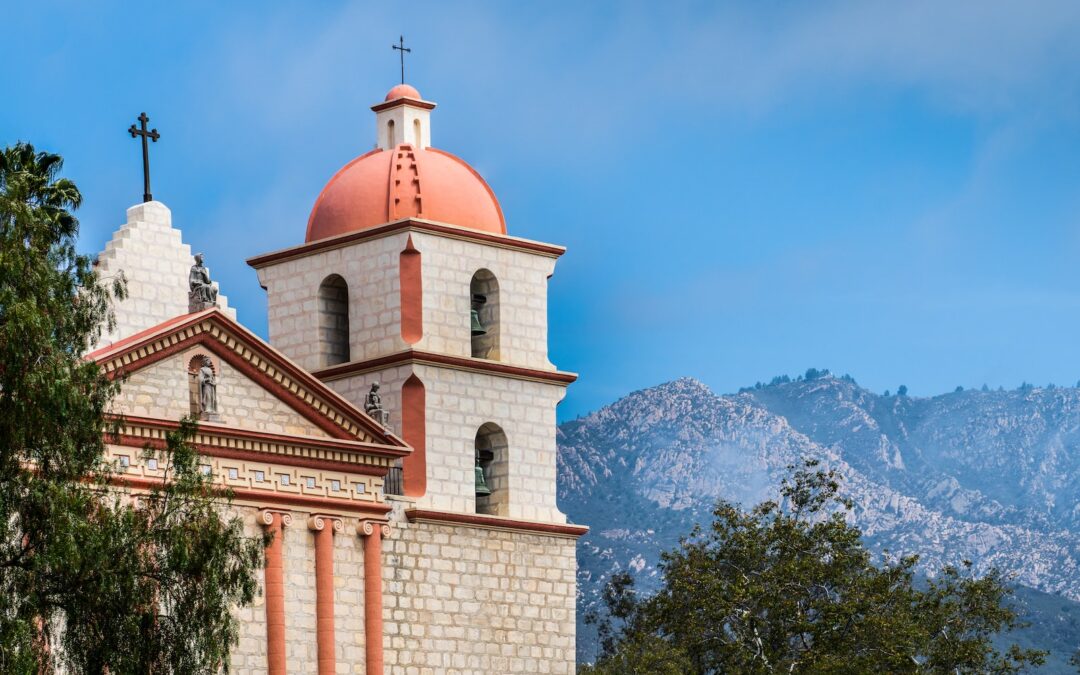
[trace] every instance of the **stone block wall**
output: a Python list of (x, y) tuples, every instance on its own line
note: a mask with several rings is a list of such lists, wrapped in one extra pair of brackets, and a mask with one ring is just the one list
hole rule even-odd
[(575, 667), (575, 618), (576, 584), (575, 538), (429, 522), (408, 523), (395, 516), (391, 536), (383, 545), (384, 610), (386, 673), (394, 675), (413, 675), (423, 673), (491, 674), (532, 673), (573, 674)]
[[(403, 511), (412, 505), (408, 500), (394, 500), (390, 535), (383, 543), (382, 565), (385, 672), (389, 675), (417, 675), (421, 673), (491, 674), (544, 673), (572, 675), (575, 663), (576, 541), (570, 537), (452, 524), (407, 521)], [(316, 659), (315, 577), (314, 537), (305, 524), (308, 513), (294, 510), (292, 524), (284, 529), (283, 552), (286, 629), (286, 665), (289, 673), (314, 672)], [(363, 572), (363, 539), (356, 534), (357, 519), (345, 517), (343, 532), (334, 536), (336, 658), (338, 673), (364, 673), (365, 655)], [(242, 675), (266, 673), (266, 617), (264, 599), (261, 594), (250, 607), (237, 610), (241, 625), (239, 644), (232, 651), (232, 671)], [(242, 518), (247, 535), (261, 536), (254, 506), (234, 505), (230, 512)]]
[[(108, 283), (122, 273), (127, 282), (128, 298), (115, 304), (116, 329), (103, 334), (94, 350), (188, 312), (188, 275), (194, 260), (190, 246), (182, 242), (180, 231), (172, 227), (171, 211), (161, 202), (153, 201), (133, 206), (127, 210), (127, 222), (117, 230), (97, 259), (96, 269), (101, 279)], [(218, 294), (218, 306), (235, 320), (235, 311), (229, 309), (226, 296)], [(210, 260), (206, 263), (212, 267), (215, 261)]]
[[(327, 434), (263, 388), (227, 363), (215, 357), (213, 361), (217, 370), (217, 392), (220, 423), (247, 429), (283, 434), (309, 436), (325, 438)], [(195, 349), (171, 356), (130, 374), (124, 382), (120, 394), (115, 401), (116, 411), (125, 414), (167, 420), (177, 420), (191, 413), (188, 373), (188, 361), (197, 354), (211, 354), (207, 351)]]
[(481, 426), (490, 421), (502, 429), (509, 443), (506, 470), (509, 493), (504, 511), (495, 515), (519, 519), (558, 523), (567, 522), (556, 503), (556, 407), (565, 395), (565, 386), (424, 364), (400, 366), (336, 379), (326, 383), (356, 405), (361, 405), (372, 381), (381, 381), (384, 405), (391, 410), (391, 422), (400, 429), (401, 385), (413, 372), (423, 382), (426, 394), (426, 442), (427, 492), (418, 502), (419, 507), (463, 513), (476, 513), (475, 481), (475, 437)]
[(472, 356), (470, 325), (471, 294), (470, 283), (477, 270), (488, 269), (498, 279), (500, 361), (517, 366), (548, 370), (556, 369), (547, 358), (547, 280), (554, 270), (555, 260), (549, 256), (423, 232), (399, 232), (267, 266), (259, 270), (260, 283), (267, 289), (270, 343), (309, 371), (325, 367), (319, 356), (318, 288), (331, 273), (345, 278), (349, 292), (350, 359), (358, 362), (401, 351), (409, 346), (401, 337), (400, 255), (410, 236), (421, 257), (423, 336), (412, 348), (460, 357)]
[(415, 232), (412, 239), (422, 258), (424, 336), (416, 345), (417, 349), (455, 356), (471, 357), (470, 309), (471, 301), (470, 285), (475, 272), (486, 269), (494, 275), (498, 283), (500, 362), (522, 367), (549, 370), (555, 369), (548, 359), (547, 330), (547, 279), (554, 273), (555, 259), (539, 254), (423, 232)]
[(277, 349), (306, 369), (312, 371), (325, 367), (320, 354), (318, 298), (319, 286), (332, 273), (341, 276), (348, 286), (349, 326), (349, 351), (351, 360), (364, 360), (403, 350), (407, 346), (401, 337), (399, 257), (408, 239), (407, 232), (392, 235), (321, 252), (262, 268), (258, 271), (260, 283), (267, 289), (269, 341)]

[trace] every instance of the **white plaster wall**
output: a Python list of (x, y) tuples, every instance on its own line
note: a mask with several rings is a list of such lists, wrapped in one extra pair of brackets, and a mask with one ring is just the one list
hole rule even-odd
[[(430, 147), (431, 143), (430, 122), (430, 110), (407, 105), (403, 105), (376, 113), (376, 134), (377, 140), (376, 147), (383, 150), (391, 149), (387, 123), (393, 119), (395, 126), (395, 146), (403, 144), (409, 144), (416, 148), (422, 149)], [(416, 138), (414, 120), (419, 120), (421, 124), (421, 136), (419, 140)]]
[[(171, 212), (162, 202), (153, 201), (133, 206), (127, 210), (127, 222), (117, 230), (97, 259), (97, 273), (107, 283), (122, 272), (127, 281), (128, 298), (114, 305), (116, 330), (104, 333), (94, 349), (102, 347), (178, 316), (188, 313), (188, 275), (194, 260), (190, 246), (183, 243), (180, 230), (173, 228)], [(219, 292), (217, 305), (235, 320), (235, 311), (228, 307), (227, 298)], [(206, 260), (205, 264), (213, 271), (215, 260)]]

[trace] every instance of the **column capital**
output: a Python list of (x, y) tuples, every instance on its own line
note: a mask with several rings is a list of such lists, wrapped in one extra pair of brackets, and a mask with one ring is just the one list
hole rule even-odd
[(366, 519), (362, 519), (357, 526), (357, 533), (361, 536), (370, 536), (374, 534), (378, 534), (385, 538), (390, 536), (390, 527), (388, 521)]
[(286, 527), (292, 524), (292, 516), (290, 512), (276, 509), (259, 509), (257, 516), (257, 522), (264, 527), (271, 527), (274, 523), (274, 515), (280, 516), (280, 521), (281, 527)]
[(323, 531), (329, 525), (331, 533), (342, 533), (344, 528), (342, 520), (339, 516), (324, 514), (311, 514), (307, 520), (308, 529), (317, 532)]

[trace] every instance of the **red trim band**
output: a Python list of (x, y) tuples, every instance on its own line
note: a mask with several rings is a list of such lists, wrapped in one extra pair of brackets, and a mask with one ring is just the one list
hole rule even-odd
[(354, 232), (347, 233), (264, 254), (247, 259), (247, 264), (256, 269), (286, 260), (302, 257), (322, 251), (405, 230), (447, 235), (454, 237), (495, 244), (509, 248), (527, 251), (558, 258), (567, 250), (560, 246), (445, 224), (409, 218)]
[(406, 517), (411, 521), (421, 520), (492, 528), (517, 530), (543, 534), (551, 534), (578, 537), (588, 532), (589, 527), (578, 525), (545, 523), (533, 521), (523, 521), (494, 516), (455, 513), (422, 509), (410, 509), (405, 511)]
[(561, 371), (550, 371), (509, 365), (504, 363), (482, 359), (453, 356), (418, 350), (410, 349), (370, 360), (352, 362), (314, 371), (314, 375), (323, 380), (335, 379), (347, 375), (405, 363), (423, 363), (509, 376), (518, 378), (545, 381), (553, 384), (568, 385), (577, 379), (577, 374)]

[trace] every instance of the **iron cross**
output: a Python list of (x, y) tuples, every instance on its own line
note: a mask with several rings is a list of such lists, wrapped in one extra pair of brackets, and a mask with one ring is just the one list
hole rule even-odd
[(404, 48), (403, 36), (399, 36), (399, 45), (392, 45), (392, 49), (400, 51), (401, 69), (401, 83), (405, 84), (404, 71), (404, 54), (407, 52), (411, 53), (411, 48)]
[(134, 124), (128, 130), (133, 138), (141, 136), (142, 144), (144, 184), (144, 202), (152, 201), (152, 197), (150, 185), (148, 145), (147, 140), (148, 138), (155, 142), (161, 137), (156, 129), (147, 130), (147, 125), (149, 119), (145, 112), (142, 112), (138, 118), (141, 128), (137, 128)]

